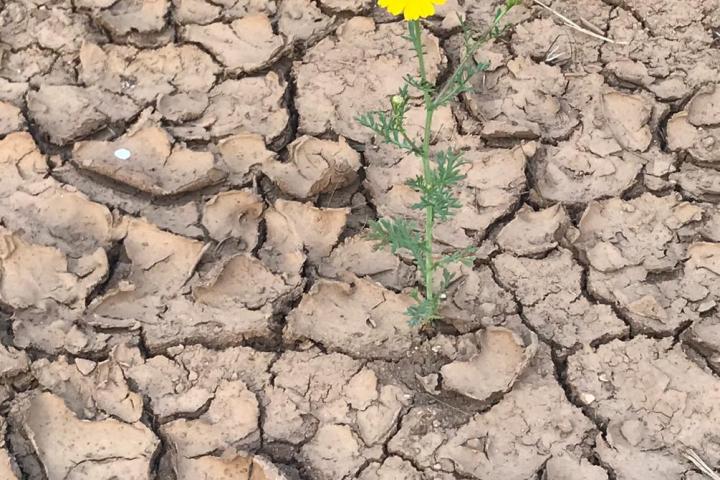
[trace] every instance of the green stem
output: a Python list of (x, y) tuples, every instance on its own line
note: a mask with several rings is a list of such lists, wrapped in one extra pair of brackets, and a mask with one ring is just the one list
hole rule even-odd
[[(424, 238), (425, 244), (425, 278), (426, 298), (430, 301), (434, 299), (433, 284), (433, 278), (434, 264), (432, 247), (433, 241), (434, 213), (432, 206), (427, 206), (425, 213), (425, 234)], [(426, 115), (422, 157), (425, 182), (429, 181), (430, 174), (429, 153), (429, 145), (431, 134), (433, 111), (426, 102)]]
[[(410, 36), (418, 58), (419, 72), (421, 83), (425, 88), (423, 88), (425, 112), (426, 112), (421, 155), (424, 181), (429, 182), (431, 174), (430, 155), (430, 142), (432, 134), (432, 125), (434, 110), (431, 91), (427, 79), (421, 33), (421, 27), (419, 21), (411, 21), (409, 25)], [(433, 209), (430, 205), (425, 210), (424, 255), (425, 259), (424, 271), (425, 297), (430, 302), (434, 301), (433, 280), (434, 266), (433, 251), (433, 233), (435, 217)]]

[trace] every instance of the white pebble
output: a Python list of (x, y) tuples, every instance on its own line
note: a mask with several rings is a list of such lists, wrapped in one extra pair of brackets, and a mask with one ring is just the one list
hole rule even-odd
[(121, 160), (127, 160), (131, 157), (131, 153), (128, 149), (122, 148), (115, 150), (114, 155), (115, 157)]

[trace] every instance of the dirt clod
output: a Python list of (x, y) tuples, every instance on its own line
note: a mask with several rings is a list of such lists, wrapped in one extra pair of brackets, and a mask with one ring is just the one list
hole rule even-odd
[[(320, 280), (304, 298), (297, 309), (290, 314), (285, 332), (286, 339), (290, 341), (306, 338), (319, 342), (327, 348), (339, 351), (363, 358), (399, 359), (413, 344), (413, 331), (403, 313), (412, 301), (408, 296), (396, 294), (368, 280), (358, 278), (349, 283), (324, 280)], [(340, 307), (353, 304), (353, 308)]]
[(487, 401), (492, 397), (505, 392), (509, 390), (537, 351), (537, 338), (532, 336), (529, 344), (525, 345), (525, 341), (510, 330), (498, 327), (492, 327), (485, 330), (479, 340), (480, 351), (465, 361), (455, 361), (442, 367), (440, 372), (443, 379), (443, 388), (463, 394), (476, 400)]

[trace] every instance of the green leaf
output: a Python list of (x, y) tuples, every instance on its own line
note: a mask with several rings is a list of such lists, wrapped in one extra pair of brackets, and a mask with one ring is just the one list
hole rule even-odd
[(465, 177), (460, 168), (467, 163), (460, 154), (456, 154), (451, 149), (438, 154), (436, 158), (437, 167), (432, 169), (427, 177), (418, 176), (406, 182), (408, 186), (422, 194), (419, 203), (410, 206), (414, 209), (426, 209), (431, 208), (434, 216), (439, 220), (444, 221), (451, 217), (454, 211), (462, 206), (453, 193), (455, 186)]
[(421, 298), (418, 293), (415, 299), (417, 303), (407, 308), (406, 314), (409, 318), (409, 323), (413, 326), (421, 326), (429, 324), (440, 318), (438, 313), (440, 304), (436, 296), (434, 300), (429, 300), (425, 298)]
[(413, 222), (403, 219), (381, 219), (377, 221), (371, 222), (370, 227), (369, 239), (377, 242), (380, 247), (389, 246), (392, 252), (396, 254), (398, 250), (404, 249), (410, 251), (414, 257), (416, 261), (424, 260), (425, 257), (420, 233), (417, 227)]

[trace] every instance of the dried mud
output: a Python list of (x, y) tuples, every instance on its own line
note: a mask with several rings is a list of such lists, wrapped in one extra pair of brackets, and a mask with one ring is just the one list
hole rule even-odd
[[(455, 218), (436, 229), (436, 250), (478, 246), (477, 262), (458, 268), (438, 325), (418, 332), (402, 315), (418, 277), (409, 258), (374, 249), (365, 235), (368, 220), (384, 216), (414, 217), (416, 194), (403, 183), (419, 170), (418, 161), (382, 144), (354, 120), (357, 113), (382, 107), (416, 64), (399, 22), (364, 0), (0, 0), (0, 480), (578, 480), (698, 480), (700, 475), (681, 453), (690, 447), (713, 468), (720, 468), (720, 7), (718, 0), (554, 0), (547, 3), (576, 21), (621, 43), (604, 43), (573, 30), (529, 2), (511, 13), (512, 28), (476, 55), (490, 66), (460, 100), (437, 113), (432, 150), (456, 146), (465, 152), (467, 175), (457, 190), (462, 206)], [(448, 1), (430, 22), (424, 40), (430, 79), (442, 81), (461, 53), (458, 14), (483, 29), (498, 3)], [(420, 135), (422, 112), (416, 98), (409, 113), (409, 135)]]

